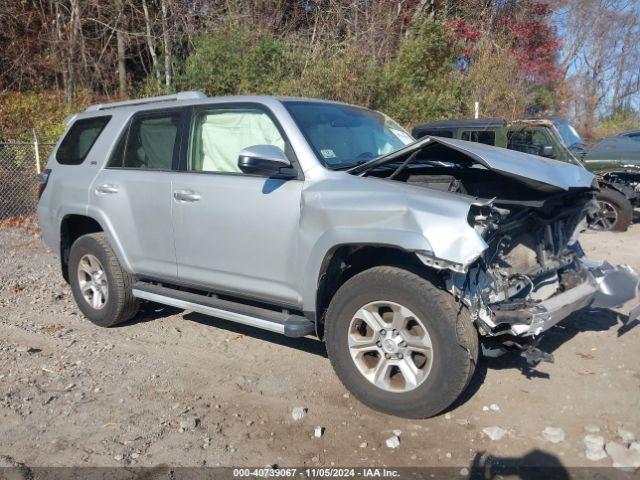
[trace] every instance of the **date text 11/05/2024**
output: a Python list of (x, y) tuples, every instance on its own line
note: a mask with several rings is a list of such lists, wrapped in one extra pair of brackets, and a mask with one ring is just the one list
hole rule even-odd
[(292, 468), (258, 468), (254, 469), (245, 468), (241, 469), (233, 469), (233, 477), (257, 477), (261, 478), (272, 477), (287, 477), (292, 478), (298, 476), (309, 478), (351, 478), (355, 477), (372, 478), (395, 478), (400, 477), (400, 473), (397, 469), (379, 468), (306, 468), (302, 469)]

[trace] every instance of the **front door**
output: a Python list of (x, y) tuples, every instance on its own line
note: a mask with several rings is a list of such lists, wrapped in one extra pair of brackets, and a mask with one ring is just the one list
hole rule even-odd
[(545, 127), (522, 127), (508, 132), (508, 139), (507, 148), (513, 150), (535, 155), (539, 155), (543, 152), (543, 148), (547, 146), (553, 147), (553, 158), (556, 158), (558, 149), (553, 144)]
[(137, 114), (132, 120), (129, 127), (124, 133), (107, 166), (97, 176), (90, 191), (90, 207), (98, 210), (111, 225), (111, 230), (125, 253), (133, 269), (138, 275), (164, 279), (176, 279), (177, 273), (171, 220), (172, 196), (171, 186), (172, 168), (176, 164), (179, 150), (181, 117), (183, 110)]
[(241, 173), (237, 165), (240, 149), (256, 145), (274, 145), (290, 152), (285, 135), (273, 117), (261, 106), (227, 106), (196, 108), (193, 112), (184, 169), (173, 176), (173, 209), (174, 233), (179, 280), (185, 283), (218, 291), (263, 299), (294, 306), (300, 304), (299, 286), (295, 284), (300, 199), (303, 182), (299, 180), (279, 180)]

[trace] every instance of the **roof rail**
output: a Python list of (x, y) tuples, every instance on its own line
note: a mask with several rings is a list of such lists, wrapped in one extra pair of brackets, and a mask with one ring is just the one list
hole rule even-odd
[(142, 99), (138, 99), (100, 104), (95, 104), (88, 107), (84, 112), (98, 111), (125, 107), (150, 104), (164, 102), (172, 102), (186, 100), (203, 99), (208, 97), (204, 93), (196, 91), (189, 91), (185, 92), (180, 92), (176, 94), (143, 98)]

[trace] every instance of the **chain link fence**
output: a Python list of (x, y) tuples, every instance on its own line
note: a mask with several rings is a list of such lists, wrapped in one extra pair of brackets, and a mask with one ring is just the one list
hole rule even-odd
[(38, 175), (45, 166), (47, 158), (55, 144), (49, 143), (39, 143), (35, 141), (31, 143), (23, 142), (0, 142), (0, 226), (31, 226), (35, 221), (35, 217), (38, 200)]

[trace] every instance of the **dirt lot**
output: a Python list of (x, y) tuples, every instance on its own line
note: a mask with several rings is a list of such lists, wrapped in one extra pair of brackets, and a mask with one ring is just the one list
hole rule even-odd
[[(594, 311), (572, 317), (548, 333), (541, 347), (555, 355), (555, 362), (530, 370), (523, 359), (514, 355), (482, 361), (468, 393), (445, 415), (422, 421), (411, 421), (378, 414), (348, 395), (333, 373), (322, 344), (311, 339), (294, 340), (188, 312), (148, 307), (131, 322), (113, 329), (96, 328), (80, 315), (60, 274), (56, 258), (46, 252), (39, 239), (17, 230), (0, 230), (0, 451), (0, 463), (22, 462), (30, 466), (199, 465), (362, 466), (467, 466), (492, 456), (495, 462), (520, 459), (529, 464), (577, 466), (611, 466), (611, 456), (595, 462), (585, 458), (584, 437), (592, 430), (609, 442), (631, 443), (630, 432), (640, 436), (640, 327), (623, 327), (616, 312)], [(582, 243), (591, 258), (606, 257), (613, 263), (628, 263), (640, 272), (640, 225), (623, 234), (586, 233)], [(553, 444), (542, 433), (546, 427), (561, 428), (565, 439)], [(496, 426), (508, 431), (501, 440), (492, 440), (481, 430)], [(395, 429), (402, 430), (400, 447), (391, 450), (385, 443)], [(308, 407), (307, 415), (296, 423), (292, 418), (293, 407)], [(322, 438), (313, 438), (316, 425), (326, 428)]]

